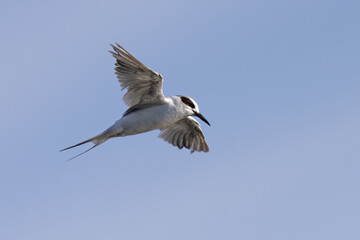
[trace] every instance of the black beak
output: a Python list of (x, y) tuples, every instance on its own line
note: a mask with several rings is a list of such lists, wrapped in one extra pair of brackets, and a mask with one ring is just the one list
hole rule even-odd
[(209, 122), (207, 120), (201, 113), (194, 111), (195, 116), (199, 117), (200, 119), (210, 126), (211, 126)]

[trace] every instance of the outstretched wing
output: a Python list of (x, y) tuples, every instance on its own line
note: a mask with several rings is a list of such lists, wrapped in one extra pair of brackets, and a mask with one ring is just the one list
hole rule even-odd
[(115, 71), (122, 89), (127, 89), (127, 91), (123, 98), (125, 104), (131, 107), (140, 103), (160, 102), (165, 100), (162, 90), (162, 85), (163, 81), (162, 76), (158, 73), (148, 68), (139, 61), (118, 44), (116, 43), (117, 47), (112, 45), (115, 52), (111, 51), (110, 52), (116, 59), (115, 67)]
[(209, 148), (205, 140), (205, 138), (199, 124), (195, 119), (191, 117), (187, 117), (165, 128), (161, 129), (161, 132), (158, 137), (162, 138), (165, 141), (181, 149), (184, 147), (191, 150), (191, 154), (195, 151), (202, 152), (208, 152)]

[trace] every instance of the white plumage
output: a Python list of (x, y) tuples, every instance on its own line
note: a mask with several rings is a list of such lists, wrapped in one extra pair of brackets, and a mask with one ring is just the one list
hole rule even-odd
[(209, 125), (209, 122), (200, 114), (198, 106), (194, 100), (188, 97), (179, 95), (168, 97), (164, 97), (162, 89), (163, 79), (161, 75), (148, 68), (139, 61), (118, 44), (117, 47), (112, 45), (114, 51), (109, 52), (116, 58), (115, 71), (122, 89), (127, 91), (123, 98), (125, 103), (130, 108), (124, 113), (122, 118), (117, 121), (102, 133), (85, 141), (61, 150), (62, 151), (90, 142), (95, 143), (92, 147), (84, 152), (70, 159), (72, 159), (88, 151), (113, 137), (120, 137), (142, 133), (157, 129), (161, 130), (159, 137), (180, 149), (184, 147), (190, 149), (191, 152), (198, 151), (208, 152), (209, 148), (206, 142), (199, 123), (191, 116), (197, 116)]

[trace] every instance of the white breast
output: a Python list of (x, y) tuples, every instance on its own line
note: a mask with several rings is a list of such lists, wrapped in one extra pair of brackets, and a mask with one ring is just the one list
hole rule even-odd
[(156, 104), (150, 107), (132, 112), (119, 120), (111, 127), (114, 132), (119, 132), (119, 136), (133, 135), (157, 129), (163, 128), (170, 125), (186, 116), (180, 105), (171, 97), (165, 99), (165, 104)]

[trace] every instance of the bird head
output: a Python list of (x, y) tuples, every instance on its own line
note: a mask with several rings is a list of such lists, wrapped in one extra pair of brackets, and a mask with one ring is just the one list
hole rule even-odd
[(203, 121), (210, 126), (210, 124), (204, 116), (200, 113), (197, 103), (192, 99), (190, 97), (184, 96), (179, 95), (180, 98), (182, 103), (184, 104), (185, 110), (191, 116), (196, 116), (200, 118)]

